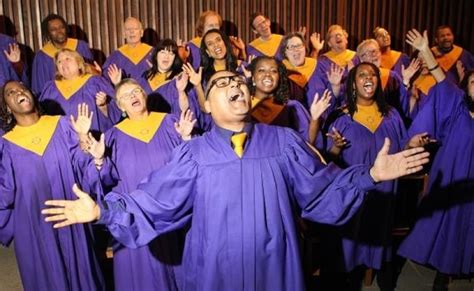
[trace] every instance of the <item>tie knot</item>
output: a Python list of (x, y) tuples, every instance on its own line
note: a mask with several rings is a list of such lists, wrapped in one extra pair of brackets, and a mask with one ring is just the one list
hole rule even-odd
[(231, 141), (234, 147), (234, 150), (236, 154), (240, 157), (242, 157), (243, 153), (243, 146), (245, 142), (247, 134), (245, 132), (241, 132), (243, 133), (236, 134), (231, 137)]

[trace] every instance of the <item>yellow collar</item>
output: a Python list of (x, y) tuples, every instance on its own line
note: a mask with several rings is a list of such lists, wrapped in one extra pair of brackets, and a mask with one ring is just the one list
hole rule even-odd
[(400, 57), (401, 56), (401, 52), (390, 50), (390, 53), (381, 55), (381, 68), (391, 69), (389, 70), (391, 70)]
[(430, 74), (426, 75), (421, 75), (414, 81), (413, 85), (416, 89), (420, 90), (423, 94), (428, 95), (429, 91), (436, 83), (436, 81), (434, 77)]
[(156, 112), (150, 112), (148, 116), (142, 120), (131, 120), (127, 118), (115, 126), (118, 129), (131, 137), (141, 141), (145, 143), (149, 143), (157, 131), (166, 115), (166, 113)]
[(92, 76), (91, 74), (85, 74), (83, 75), (78, 77), (71, 80), (55, 80), (55, 83), (62, 96), (67, 100), (79, 90)]
[[(60, 49), (56, 48), (50, 41), (43, 46), (42, 51), (50, 57), (54, 59), (55, 55)], [(77, 46), (78, 44), (78, 40), (73, 38), (67, 38), (66, 44), (64, 48), (66, 48), (76, 51)]]
[(190, 42), (194, 44), (196, 47), (200, 48), (202, 39), (201, 37), (197, 37), (193, 38)]
[(346, 49), (345, 51), (340, 53), (336, 53), (332, 51), (329, 51), (323, 55), (327, 57), (332, 61), (342, 68), (346, 67), (349, 61), (351, 61), (354, 57), (356, 53), (353, 51)]
[(380, 68), (380, 75), (382, 87), (383, 91), (386, 87), (390, 76), (390, 70), (385, 68)]
[(303, 65), (298, 67), (293, 66), (287, 59), (283, 60), (283, 64), (284, 64), (288, 71), (290, 71), (289, 78), (302, 88), (305, 87), (305, 86), (316, 69), (317, 63), (316, 59), (306, 57)]
[(41, 116), (38, 122), (30, 126), (26, 127), (16, 126), (9, 132), (4, 135), (3, 138), (20, 147), (24, 149), (32, 152), (40, 156), (42, 156), (48, 145), (54, 133), (59, 121), (60, 116)]
[(219, 65), (215, 63), (214, 64), (214, 68), (216, 72), (221, 71), (227, 70), (226, 69), (225, 63), (224, 65)]
[(154, 91), (158, 90), (157, 89), (172, 80), (167, 80), (170, 74), (170, 72), (164, 73), (160, 73), (158, 72), (153, 78), (148, 80), (148, 83), (153, 92)]
[(435, 56), (437, 61), (443, 70), (446, 71), (450, 70), (451, 68), (457, 61), (460, 57), (463, 51), (461, 47), (454, 45), (452, 50), (449, 52), (445, 54), (439, 51), (438, 47), (431, 48)]
[(281, 35), (276, 34), (272, 34), (269, 40), (263, 40), (260, 38), (258, 38), (251, 42), (250, 45), (263, 54), (267, 56), (271, 56), (271, 57), (275, 56), (278, 52), (278, 49), (280, 45), (283, 38), (283, 36)]
[(127, 58), (134, 64), (136, 65), (143, 60), (152, 49), (152, 47), (144, 43), (140, 43), (137, 47), (132, 47), (127, 44), (121, 46), (118, 50)]
[(373, 133), (375, 132), (381, 123), (383, 119), (383, 118), (380, 112), (379, 112), (377, 104), (374, 102), (372, 105), (368, 106), (357, 105), (357, 111), (354, 113), (353, 118), (356, 121), (361, 124), (368, 129)]

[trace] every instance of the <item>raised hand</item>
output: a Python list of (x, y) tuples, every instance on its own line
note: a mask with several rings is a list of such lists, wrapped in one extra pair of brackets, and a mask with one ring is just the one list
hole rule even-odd
[(105, 106), (107, 102), (107, 96), (105, 92), (101, 91), (100, 91), (96, 93), (95, 97), (96, 105), (99, 107)]
[(325, 135), (329, 137), (333, 140), (333, 148), (335, 148), (339, 150), (339, 151), (343, 149), (347, 144), (347, 141), (345, 137), (334, 127), (332, 127), (331, 132), (329, 132)]
[(460, 82), (461, 81), (464, 79), (465, 73), (465, 69), (463, 65), (462, 61), (458, 60), (456, 63), (456, 68)]
[(186, 87), (188, 83), (189, 78), (190, 79), (188, 74), (186, 73), (181, 73), (175, 77), (176, 79), (176, 88), (178, 92), (182, 92), (185, 91)]
[(310, 37), (310, 41), (314, 49), (319, 52), (320, 51), (321, 51), (324, 45), (324, 40), (321, 41), (321, 37), (319, 33), (315, 32), (313, 33), (312, 33)]
[(189, 82), (195, 86), (196, 86), (201, 84), (202, 76), (202, 67), (199, 68), (198, 72), (195, 71), (190, 63), (184, 63), (182, 67), (183, 71), (189, 76)]
[(100, 209), (98, 206), (87, 193), (83, 192), (75, 183), (72, 189), (78, 198), (77, 200), (48, 200), (44, 204), (51, 207), (42, 210), (41, 213), (46, 216), (45, 221), (48, 222), (58, 222), (53, 225), (54, 228), (60, 228), (74, 224), (91, 222), (98, 219), (100, 216)]
[(14, 63), (16, 63), (20, 61), (21, 59), (21, 52), (19, 48), (19, 45), (15, 43), (11, 43), (10, 45), (9, 43), (8, 51), (4, 49), (4, 53), (9, 62)]
[(403, 80), (403, 84), (408, 85), (410, 81), (414, 74), (418, 71), (421, 66), (421, 61), (417, 58), (413, 58), (415, 59), (412, 59), (408, 67), (406, 69), (402, 63), (401, 72)]
[(415, 135), (411, 138), (407, 144), (406, 148), (411, 148), (422, 147), (430, 143), (433, 143), (438, 142), (434, 139), (432, 139), (430, 138), (428, 133), (426, 132), (422, 133), (420, 133)]
[(70, 118), (71, 124), (76, 133), (80, 135), (87, 135), (90, 129), (92, 123), (93, 111), (89, 111), (88, 105), (85, 103), (80, 103), (77, 107), (77, 118), (75, 119), (73, 115), (70, 115)]
[(412, 46), (414, 48), (420, 51), (422, 51), (426, 49), (429, 49), (429, 43), (426, 29), (423, 33), (423, 35), (419, 34), (421, 33), (415, 29), (411, 29), (406, 35), (406, 42)]
[(344, 69), (340, 67), (336, 64), (332, 63), (330, 67), (330, 71), (326, 73), (329, 83), (333, 86), (337, 85), (336, 86), (341, 84), (341, 81), (344, 73)]
[(176, 131), (179, 133), (183, 140), (190, 140), (192, 136), (191, 135), (193, 129), (197, 121), (196, 119), (193, 119), (193, 115), (192, 111), (188, 109), (189, 110), (183, 111), (181, 112), (179, 121), (174, 124)]
[(297, 33), (303, 37), (304, 38), (305, 38), (306, 32), (306, 27), (304, 26), (300, 26), (297, 31)]
[(386, 181), (396, 179), (402, 176), (412, 174), (421, 170), (423, 167), (422, 165), (429, 162), (429, 153), (424, 151), (423, 147), (419, 147), (402, 151), (392, 155), (388, 154), (390, 146), (390, 140), (385, 137), (384, 145), (377, 155), (374, 164), (370, 170), (370, 174), (375, 182)]
[(103, 159), (105, 152), (105, 135), (102, 133), (98, 142), (93, 136), (91, 132), (87, 135), (87, 139), (85, 139), (85, 148), (86, 152), (90, 154), (94, 159), (99, 160)]
[(111, 64), (108, 68), (107, 70), (107, 74), (114, 85), (116, 85), (121, 81), (122, 77), (122, 69), (118, 68), (115, 64)]
[(330, 92), (326, 89), (323, 94), (321, 98), (319, 98), (319, 94), (317, 92), (315, 95), (312, 103), (310, 107), (310, 112), (312, 120), (318, 120), (321, 116), (331, 104), (329, 103), (332, 97)]
[(240, 50), (245, 50), (245, 44), (241, 38), (234, 36), (229, 36), (229, 38), (231, 42), (231, 44)]

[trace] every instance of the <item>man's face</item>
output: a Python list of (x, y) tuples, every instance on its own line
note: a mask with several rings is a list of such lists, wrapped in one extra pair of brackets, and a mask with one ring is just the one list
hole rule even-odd
[(445, 28), (437, 31), (436, 38), (436, 42), (441, 49), (444, 50), (450, 50), (453, 46), (454, 40), (454, 36), (450, 28)]
[(124, 26), (124, 34), (126, 41), (127, 44), (134, 45), (139, 44), (143, 35), (143, 29), (141, 24), (137, 19), (133, 18), (130, 18), (125, 21)]
[(252, 23), (253, 28), (255, 33), (259, 34), (262, 37), (269, 37), (271, 34), (271, 24), (269, 19), (261, 15), (260, 15), (256, 17)]
[(208, 88), (206, 92), (207, 98), (205, 105), (206, 111), (210, 112), (215, 123), (224, 128), (228, 125), (237, 122), (243, 122), (247, 117), (251, 107), (249, 91), (247, 87), (245, 78), (234, 73), (226, 71), (220, 71), (212, 76), (208, 83)]
[(54, 43), (59, 44), (64, 44), (67, 40), (66, 26), (64, 24), (61, 20), (57, 19), (54, 19), (48, 22), (48, 32), (50, 40)]

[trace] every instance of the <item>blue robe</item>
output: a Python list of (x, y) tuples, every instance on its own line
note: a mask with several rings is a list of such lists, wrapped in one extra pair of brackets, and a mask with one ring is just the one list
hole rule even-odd
[(42, 156), (5, 139), (1, 143), (3, 155), (0, 170), (0, 243), (7, 246), (13, 240), (15, 251), (24, 290), (104, 290), (102, 275), (94, 254), (92, 233), (89, 225), (76, 225), (66, 228), (54, 229), (52, 224), (45, 222), (41, 211), (44, 207), (44, 201), (54, 199), (77, 199), (76, 195), (72, 191), (72, 185), (76, 183), (87, 189), (82, 173), (92, 160), (78, 149), (76, 134), (72, 131), (68, 118), (61, 118)]
[[(147, 143), (131, 136), (121, 130), (116, 126), (106, 132), (106, 146), (110, 154), (105, 160), (104, 164), (99, 172), (95, 169), (96, 179), (100, 179), (101, 183), (105, 189), (123, 193), (129, 193), (137, 187), (140, 182), (152, 172), (162, 167), (170, 160), (172, 151), (175, 147), (181, 143), (181, 139), (174, 127), (174, 122), (178, 121), (174, 116), (167, 114), (151, 140)], [(157, 238), (145, 246), (134, 249), (127, 248), (122, 245), (115, 245), (113, 256), (115, 290), (177, 290), (177, 276), (173, 270), (180, 265), (180, 257), (182, 253), (179, 233), (171, 233), (165, 236)]]
[[(59, 90), (55, 81), (50, 81), (46, 84), (42, 94), (39, 98), (41, 104), (46, 113), (53, 115), (70, 115), (77, 116), (77, 104), (84, 103), (88, 104), (89, 110), (94, 112), (91, 130), (94, 131), (104, 132), (110, 128), (121, 119), (120, 111), (115, 103), (110, 96), (116, 96), (113, 87), (102, 76), (91, 76), (82, 86), (67, 99), (63, 95)], [(108, 109), (108, 118), (98, 108), (95, 101), (96, 97), (95, 96), (98, 91), (104, 91), (109, 97), (107, 109)]]
[[(54, 61), (54, 57), (52, 57), (47, 54), (42, 50), (41, 50), (36, 53), (32, 66), (32, 89), (34, 93), (38, 96), (42, 93), (45, 86), (48, 81), (54, 80), (56, 70)], [(93, 61), (93, 56), (91, 51), (89, 48), (87, 43), (81, 40), (77, 40), (77, 44), (76, 51), (89, 63)]]
[[(396, 181), (387, 181), (377, 184), (376, 188), (369, 193), (363, 206), (357, 214), (348, 223), (341, 227), (324, 227), (325, 231), (321, 234), (322, 246), (321, 252), (323, 259), (322, 268), (327, 268), (333, 271), (351, 272), (357, 266), (364, 265), (370, 268), (380, 269), (383, 263), (391, 260), (392, 223), (394, 210), (394, 203), (397, 187)], [(393, 107), (382, 121), (375, 132), (370, 132), (365, 126), (354, 120), (349, 114), (341, 112), (333, 112), (339, 116), (328, 128), (335, 127), (348, 142), (348, 146), (343, 149), (338, 159), (338, 163), (343, 167), (348, 167), (359, 163), (373, 164), (379, 151), (383, 145), (385, 136), (389, 138), (391, 142), (389, 153), (393, 154), (403, 149), (402, 143), (406, 137), (406, 131), (401, 117)], [(330, 149), (333, 145), (332, 139), (328, 138), (326, 148)]]
[(300, 213), (305, 218), (324, 223), (342, 224), (348, 220), (364, 201), (365, 192), (374, 186), (368, 166), (360, 165), (342, 171), (334, 165), (324, 166), (316, 157), (303, 140), (290, 129), (256, 124), (249, 132), (242, 159), (237, 156), (230, 146), (230, 136), (228, 132), (216, 127), (211, 131), (176, 148), (169, 164), (154, 172), (131, 194), (112, 192), (105, 197), (106, 206), (101, 207), (101, 216), (98, 223), (106, 224), (114, 237), (128, 247), (136, 247), (144, 245), (159, 235), (182, 227), (191, 221), (191, 227), (187, 234), (183, 258), (184, 276), (183, 290), (304, 290), (304, 284), (299, 255), (298, 236), (293, 214)]
[(434, 157), (429, 175), (428, 190), (428, 195), (423, 198), (419, 207), (418, 219), (411, 232), (400, 247), (398, 253), (403, 256), (421, 264), (430, 265), (442, 273), (458, 275), (474, 273), (474, 120), (470, 115), (463, 97), (463, 92), (447, 79), (431, 88), (427, 102), (416, 117), (408, 131), (408, 136), (427, 131), (439, 144), (439, 149)]

